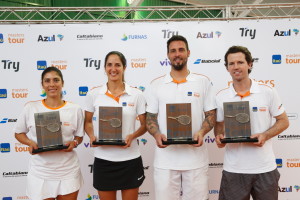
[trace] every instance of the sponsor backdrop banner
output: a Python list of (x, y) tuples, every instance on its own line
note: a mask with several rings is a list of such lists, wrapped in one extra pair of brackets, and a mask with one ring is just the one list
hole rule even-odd
[[(178, 34), (185, 36), (188, 40), (191, 53), (188, 63), (189, 69), (193, 72), (207, 75), (212, 81), (216, 92), (229, 86), (231, 78), (224, 66), (224, 54), (231, 45), (242, 45), (248, 47), (255, 60), (251, 77), (257, 81), (272, 87), (276, 87), (283, 101), (290, 120), (290, 127), (281, 134), (273, 138), (274, 149), (278, 168), (281, 174), (279, 185), (279, 199), (298, 200), (300, 195), (300, 155), (298, 149), (300, 142), (300, 131), (298, 115), (300, 111), (300, 86), (298, 82), (300, 71), (300, 52), (299, 48), (300, 40), (300, 19), (281, 19), (277, 20), (222, 21), (198, 22), (118, 23), (85, 24), (11, 25), (0, 25), (0, 148), (1, 171), (0, 182), (0, 199), (27, 199), (25, 190), (29, 156), (28, 147), (17, 142), (12, 130), (26, 102), (45, 98), (45, 94), (42, 90), (41, 83), (41, 73), (47, 66), (54, 66), (62, 70), (65, 82), (63, 90), (64, 99), (83, 106), (86, 93), (92, 88), (106, 83), (107, 79), (104, 70), (104, 57), (109, 51), (116, 50), (124, 53), (127, 59), (127, 66), (125, 77), (127, 83), (142, 90), (146, 90), (151, 80), (170, 71), (170, 63), (167, 57), (166, 41), (173, 35)], [(153, 177), (153, 155), (155, 143), (152, 137), (147, 133), (137, 139), (143, 158), (146, 178), (140, 189), (139, 199), (154, 200)], [(204, 139), (209, 151), (210, 160), (209, 169), (209, 188), (210, 200), (218, 199), (219, 188), (223, 163), (223, 149), (217, 149), (214, 136), (211, 131)], [(85, 183), (79, 194), (78, 199), (85, 200), (100, 199), (92, 185), (93, 150), (90, 146), (88, 137), (86, 135), (83, 142), (76, 150), (79, 156)], [(261, 108), (261, 113), (266, 110)]]

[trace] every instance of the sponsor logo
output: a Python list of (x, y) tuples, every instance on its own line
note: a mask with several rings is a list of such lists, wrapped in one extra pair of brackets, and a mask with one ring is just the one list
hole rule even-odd
[(276, 159), (277, 168), (282, 168), (283, 164), (282, 163), (282, 159)]
[(132, 40), (137, 40), (146, 39), (149, 37), (146, 35), (128, 35), (128, 36), (125, 34), (122, 35), (124, 36), (120, 39), (123, 41)]
[(294, 32), (296, 36), (299, 34), (299, 29), (293, 29), (292, 31)]
[(58, 41), (62, 41), (64, 37), (63, 35), (59, 34), (56, 36), (55, 35), (47, 36), (39, 35), (38, 38), (37, 42), (54, 42), (56, 41), (56, 37), (60, 40)]
[(192, 96), (192, 92), (187, 92), (187, 96)]
[(239, 29), (241, 32), (241, 37), (251, 37), (249, 38), (254, 39), (256, 35), (256, 29), (243, 28), (239, 28)]
[(98, 70), (100, 69), (101, 60), (94, 60), (91, 58), (85, 58), (83, 59), (85, 63), (85, 67), (91, 67), (89, 68), (94, 67), (95, 67), (97, 71)]
[(137, 139), (138, 146), (140, 143), (140, 142), (144, 145), (146, 145), (147, 141), (147, 140), (143, 138), (141, 139)]
[(88, 87), (86, 86), (80, 86), (79, 89), (79, 96), (86, 96), (88, 91)]
[(9, 122), (17, 122), (17, 119), (14, 119), (4, 118), (0, 121), (0, 125), (1, 124)]
[(280, 54), (276, 55), (272, 55), (272, 63), (275, 64), (281, 64), (282, 61), (281, 56)]
[(27, 98), (28, 96), (28, 89), (12, 89), (12, 98)]
[(24, 172), (16, 171), (14, 172), (3, 172), (3, 176), (4, 178), (13, 177), (18, 177), (27, 176), (28, 172)]
[(278, 192), (292, 192), (292, 186), (286, 187), (282, 187), (278, 186)]
[(10, 60), (1, 60), (1, 61), (3, 64), (3, 69), (7, 69), (9, 70), (11, 69), (15, 71), (13, 72), (18, 72), (20, 67), (20, 62), (14, 62)]
[(275, 80), (260, 80), (252, 79), (255, 81), (259, 83), (267, 85), (273, 87), (275, 87), (275, 82), (274, 84)]
[(17, 199), (29, 199), (28, 196), (18, 196)]
[(25, 38), (24, 34), (8, 34), (8, 37), (7, 38), (9, 43), (17, 44), (21, 44), (24, 43)]
[(125, 107), (127, 106), (127, 102), (122, 102), (122, 106)]
[(136, 59), (131, 59), (131, 67), (134, 68), (145, 68), (147, 64), (146, 59), (147, 58), (140, 58)]
[(288, 119), (290, 120), (294, 120), (298, 119), (298, 114), (296, 113), (287, 113)]
[(145, 89), (145, 87), (143, 86), (137, 86), (139, 87), (135, 87), (143, 92)]
[(204, 141), (207, 143), (214, 143), (215, 142), (215, 138), (211, 138), (210, 136), (207, 136)]
[[(40, 96), (42, 97), (46, 97), (47, 95), (44, 89), (42, 89)], [(63, 96), (67, 94), (67, 92), (65, 90), (61, 92), (61, 96), (62, 94)]]
[(0, 99), (3, 98), (7, 98), (7, 90), (5, 89), (0, 89)]
[(278, 140), (299, 140), (300, 139), (300, 135), (295, 135), (289, 134), (291, 135), (279, 135), (277, 136)]
[(300, 159), (296, 158), (292, 159), (287, 159), (287, 163), (286, 164), (288, 168), (299, 168), (300, 166)]
[(219, 190), (209, 190), (209, 194), (219, 194)]
[(66, 70), (67, 68), (67, 61), (65, 60), (55, 60), (50, 62), (51, 64), (50, 65), (51, 67), (55, 67), (59, 69), (60, 70)]
[(151, 192), (138, 192), (138, 196), (141, 197), (149, 197), (150, 193)]
[(212, 31), (208, 33), (198, 32), (196, 38), (213, 38), (214, 36), (215, 33), (219, 39), (219, 37), (220, 37), (222, 33), (220, 31), (216, 31), (214, 32)]
[(0, 33), (0, 43), (4, 43), (4, 38), (2, 33)]
[(163, 38), (166, 39), (168, 39), (175, 35), (178, 35), (178, 31), (173, 31), (168, 29), (164, 29), (163, 31), (162, 29), (163, 34)]
[(38, 62), (37, 60), (37, 70), (45, 70), (47, 67), (47, 61), (43, 60), (39, 60)]
[(0, 149), (1, 153), (6, 153), (10, 152), (10, 143), (0, 143)]
[(223, 163), (209, 163), (209, 168), (223, 168)]
[(291, 36), (291, 29), (290, 29), (286, 31), (283, 31), (275, 30), (274, 36)]
[(194, 63), (194, 64), (207, 63), (220, 63), (221, 59), (217, 59), (207, 60), (201, 59), (197, 59)]
[(286, 55), (286, 60), (285, 58), (286, 64), (299, 64), (300, 62), (300, 54), (288, 54), (290, 55)]
[(258, 110), (258, 108), (256, 107), (252, 107), (252, 111), (255, 112), (259, 111)]
[(97, 199), (97, 200), (100, 199), (98, 195), (92, 195), (88, 194), (86, 199), (84, 200), (88, 200)]
[(16, 143), (15, 146), (15, 151), (18, 152), (29, 152), (29, 146), (21, 144), (22, 143)]
[(259, 111), (264, 112), (268, 109), (265, 107), (259, 107)]
[(12, 200), (12, 197), (3, 197), (2, 200)]
[(167, 59), (166, 59), (162, 61), (160, 61), (160, 65), (163, 66), (171, 66), (171, 62)]
[(91, 146), (91, 144), (89, 143), (83, 143), (86, 148), (92, 147)]
[(295, 185), (294, 188), (295, 190), (296, 188), (297, 193), (299, 191), (300, 187), (299, 185)]
[(103, 39), (103, 35), (93, 34), (80, 34), (82, 35), (77, 35), (77, 40), (101, 40)]

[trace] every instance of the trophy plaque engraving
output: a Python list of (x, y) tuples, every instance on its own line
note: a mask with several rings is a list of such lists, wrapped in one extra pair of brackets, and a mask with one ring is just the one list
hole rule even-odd
[(251, 134), (250, 118), (249, 101), (241, 101), (237, 102), (223, 102), (224, 112), (225, 134), (225, 138), (220, 141), (223, 143), (231, 143), (252, 142), (256, 142), (259, 140), (256, 138), (250, 138)]
[(64, 149), (68, 148), (68, 146), (64, 146), (63, 144), (61, 126), (59, 111), (54, 111), (50, 112), (36, 113), (34, 114), (35, 122), (37, 139), (38, 149), (33, 149), (33, 153), (38, 153), (42, 152), (49, 151)]
[(120, 145), (122, 146), (127, 145), (126, 144), (122, 137), (122, 107), (104, 107), (100, 106), (99, 109), (99, 129), (98, 140), (92, 143), (95, 145)]
[(191, 104), (189, 103), (180, 103), (176, 104), (166, 104), (166, 108), (167, 134), (167, 141), (163, 141), (163, 144), (167, 145), (172, 144), (196, 144), (199, 142), (194, 140), (193, 141), (192, 132), (192, 127), (191, 108)]

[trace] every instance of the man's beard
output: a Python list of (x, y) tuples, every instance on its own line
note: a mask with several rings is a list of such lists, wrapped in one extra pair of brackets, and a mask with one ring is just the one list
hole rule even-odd
[(173, 69), (177, 71), (181, 71), (184, 67), (185, 65), (183, 62), (182, 64), (172, 65)]

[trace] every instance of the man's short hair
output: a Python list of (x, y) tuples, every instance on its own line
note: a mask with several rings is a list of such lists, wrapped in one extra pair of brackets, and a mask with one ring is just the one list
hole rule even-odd
[(249, 75), (250, 74), (252, 70), (253, 64), (253, 60), (252, 56), (250, 52), (246, 47), (240, 46), (233, 46), (229, 48), (226, 53), (225, 56), (224, 61), (225, 59), (225, 67), (228, 68), (228, 56), (229, 54), (238, 53), (240, 52), (244, 54), (245, 56), (245, 58), (248, 64), (252, 64), (251, 70), (250, 68), (248, 71)]
[(176, 41), (183, 41), (185, 43), (187, 50), (189, 50), (188, 43), (186, 38), (180, 35), (173, 35), (167, 42), (167, 52), (169, 52), (169, 46), (171, 42)]

